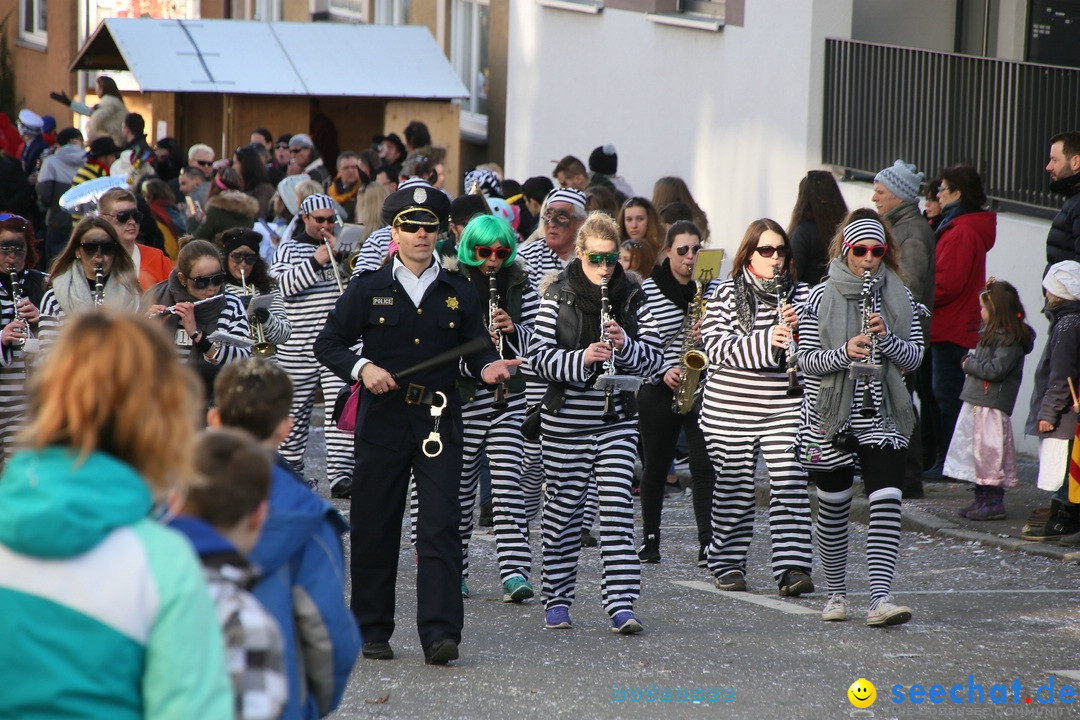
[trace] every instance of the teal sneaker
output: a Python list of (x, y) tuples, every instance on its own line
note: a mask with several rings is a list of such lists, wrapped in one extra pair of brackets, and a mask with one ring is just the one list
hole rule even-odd
[(505, 603), (520, 603), (535, 596), (534, 591), (531, 585), (523, 578), (519, 576), (515, 576), (503, 582), (503, 594), (502, 601)]
[(469, 598), (470, 594), (469, 593), (469, 589), (466, 582), (466, 577), (462, 575), (461, 582), (461, 595), (463, 599)]

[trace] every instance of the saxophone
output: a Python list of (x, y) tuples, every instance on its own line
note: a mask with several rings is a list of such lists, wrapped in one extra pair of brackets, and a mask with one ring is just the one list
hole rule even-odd
[[(499, 309), (499, 297), (497, 287), (496, 269), (488, 274), (489, 281), (488, 330), (496, 339), (495, 345), (500, 358), (504, 358), (504, 347), (505, 341), (503, 333), (494, 323), (494, 315)], [(499, 383), (496, 387), (492, 404), (492, 410), (504, 410), (508, 405), (506, 383)]]
[(672, 409), (674, 413), (685, 415), (692, 411), (699, 397), (701, 376), (709, 364), (707, 357), (701, 349), (701, 343), (693, 338), (693, 329), (700, 321), (704, 313), (704, 302), (703, 283), (693, 280), (695, 284), (695, 294), (689, 306), (681, 328), (682, 338), (679, 369), (681, 374), (679, 384), (673, 396)]
[[(11, 294), (13, 305), (14, 321), (19, 322), (23, 322), (26, 328), (27, 336), (29, 336), (30, 330), (29, 324), (25, 322), (20, 313), (18, 306), (22, 299), (19, 275), (13, 264), (9, 269), (11, 285)], [(12, 338), (10, 345), (13, 348), (21, 348), (25, 346), (26, 340), (26, 336), (19, 338)]]

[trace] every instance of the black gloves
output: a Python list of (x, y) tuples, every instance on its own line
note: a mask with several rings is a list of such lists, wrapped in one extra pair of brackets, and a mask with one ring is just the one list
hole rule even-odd
[(267, 322), (270, 316), (269, 310), (264, 307), (258, 307), (253, 313), (255, 318), (258, 323), (263, 323)]
[(50, 93), (50, 98), (65, 105), (70, 107), (72, 100), (64, 91)]

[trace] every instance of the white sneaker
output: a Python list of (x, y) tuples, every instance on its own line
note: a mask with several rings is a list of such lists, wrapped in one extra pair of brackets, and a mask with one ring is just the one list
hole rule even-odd
[(824, 608), (821, 616), (823, 621), (835, 622), (836, 621), (845, 621), (847, 618), (847, 600), (845, 595), (841, 594), (830, 595)]
[(869, 626), (888, 626), (904, 624), (911, 619), (912, 615), (910, 607), (894, 605), (890, 597), (886, 597), (878, 603), (876, 607), (869, 612), (865, 623)]

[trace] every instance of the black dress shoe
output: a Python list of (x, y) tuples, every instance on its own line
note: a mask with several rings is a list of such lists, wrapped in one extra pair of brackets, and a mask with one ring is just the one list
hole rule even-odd
[(364, 642), (362, 649), (362, 656), (367, 659), (384, 660), (389, 660), (394, 658), (394, 654), (389, 642), (385, 641)]
[(348, 499), (351, 497), (352, 485), (352, 480), (342, 480), (332, 486), (331, 491), (331, 497), (337, 499)]
[(429, 647), (424, 649), (425, 663), (429, 665), (445, 665), (452, 660), (457, 660), (459, 656), (458, 647), (454, 641), (449, 639), (446, 639), (433, 642)]

